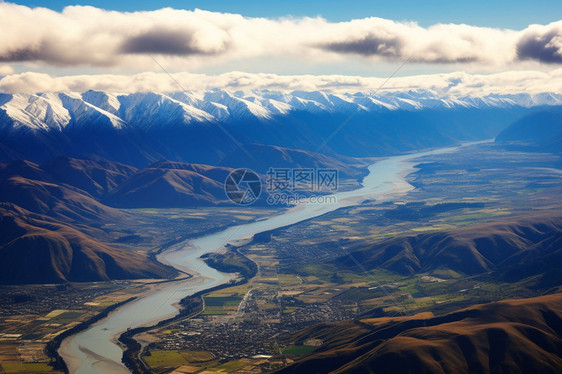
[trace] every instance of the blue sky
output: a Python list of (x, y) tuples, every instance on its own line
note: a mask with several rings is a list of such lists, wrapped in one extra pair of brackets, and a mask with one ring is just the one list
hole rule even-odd
[(519, 0), (478, 0), (466, 1), (436, 0), (388, 0), (384, 1), (354, 0), (339, 1), (331, 0), (304, 0), (264, 1), (254, 0), (244, 1), (222, 0), (187, 1), (174, 0), (165, 2), (141, 0), (137, 1), (119, 1), (111, 0), (89, 1), (31, 0), (33, 1), (15, 1), (15, 3), (33, 7), (38, 6), (50, 8), (59, 11), (67, 5), (91, 5), (99, 8), (123, 11), (154, 10), (167, 6), (179, 9), (192, 9), (196, 8), (213, 11), (235, 13), (253, 17), (270, 17), (275, 18), (290, 15), (298, 17), (305, 16), (321, 16), (331, 21), (342, 21), (373, 16), (400, 21), (406, 20), (418, 22), (422, 27), (438, 23), (464, 23), (472, 25), (516, 29), (522, 29), (533, 23), (545, 24), (559, 20), (562, 16), (562, 0), (541, 0), (537, 1)]

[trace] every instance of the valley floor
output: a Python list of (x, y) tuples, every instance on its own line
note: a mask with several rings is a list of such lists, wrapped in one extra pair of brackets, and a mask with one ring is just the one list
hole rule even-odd
[[(441, 314), (472, 305), (506, 299), (538, 296), (561, 285), (556, 279), (550, 283), (533, 274), (515, 281), (499, 273), (499, 265), (480, 272), (462, 268), (462, 258), (454, 260), (453, 265), (432, 267), (430, 260), (418, 269), (403, 270), (404, 261), (376, 261), (364, 256), (365, 250), (391, 239), (433, 234), (494, 225), (511, 225), (524, 219), (552, 220), (562, 216), (562, 162), (557, 156), (536, 153), (508, 152), (490, 143), (462, 149), (462, 153), (430, 156), (419, 160), (418, 170), (407, 178), (416, 188), (407, 195), (390, 203), (366, 202), (359, 206), (340, 209), (329, 214), (263, 235), (236, 250), (257, 264), (257, 273), (245, 284), (204, 294), (202, 310), (196, 317), (178, 320), (168, 325), (136, 336), (146, 347), (141, 358), (152, 372), (198, 373), (203, 371), (252, 373), (269, 372), (288, 366), (321, 349), (325, 341), (313, 335), (297, 335), (317, 323), (379, 317), (411, 316), (423, 312)], [(56, 335), (98, 313), (107, 306), (150, 291), (148, 281), (120, 281), (60, 286), (0, 286), (0, 372), (49, 371), (48, 360), (41, 348)], [(194, 210), (137, 210), (138, 221), (116, 229), (112, 245), (125, 248), (134, 246), (147, 251), (222, 227), (271, 215), (272, 209), (240, 209), (205, 208)], [(414, 261), (426, 261), (418, 255)]]
[(271, 372), (296, 362), (322, 347), (324, 341), (311, 334), (304, 338), (299, 332), (318, 323), (377, 317), (410, 316), (420, 313), (444, 314), (468, 306), (511, 298), (535, 297), (562, 284), (545, 284), (535, 274), (514, 281), (499, 275), (500, 265), (488, 271), (474, 271), (458, 266), (430, 266), (408, 273), (384, 264), (371, 265), (363, 258), (353, 259), (355, 251), (394, 238), (474, 229), (496, 225), (509, 225), (525, 220), (548, 221), (562, 216), (562, 176), (558, 157), (546, 154), (507, 152), (490, 143), (465, 149), (463, 153), (432, 156), (419, 160), (418, 170), (408, 177), (416, 189), (398, 201), (382, 204), (370, 202), (355, 207), (345, 208), (262, 236), (237, 250), (258, 264), (258, 273), (247, 284), (210, 293), (204, 296), (204, 306), (198, 317), (182, 320), (138, 336), (148, 344), (143, 359), (153, 372), (166, 372), (179, 366), (178, 372), (198, 372), (203, 371), (248, 373)]
[[(37, 285), (0, 285), (0, 373), (43, 372), (50, 372), (54, 369), (48, 365), (51, 360), (45, 353), (46, 344), (58, 335), (99, 314), (109, 307), (135, 297), (142, 297), (152, 292), (159, 284), (169, 280), (155, 279), (94, 282)], [(272, 210), (265, 209), (208, 208), (204, 209), (150, 209), (128, 210), (137, 219), (124, 221), (117, 228), (114, 223), (104, 228), (114, 236), (108, 239), (112, 246), (126, 250), (134, 249), (151, 252), (176, 242), (214, 230), (249, 221), (271, 214)], [(190, 275), (177, 274), (179, 279)]]

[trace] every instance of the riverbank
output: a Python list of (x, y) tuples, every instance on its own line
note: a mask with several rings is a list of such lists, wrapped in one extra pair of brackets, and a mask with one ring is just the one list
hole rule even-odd
[(213, 234), (186, 241), (162, 251), (157, 257), (158, 261), (172, 266), (178, 270), (196, 274), (193, 278), (171, 286), (147, 297), (142, 298), (120, 308), (103, 321), (87, 330), (71, 338), (72, 342), (70, 355), (80, 356), (83, 360), (81, 368), (76, 372), (93, 373), (105, 373), (104, 369), (96, 366), (99, 361), (84, 353), (84, 349), (106, 358), (126, 370), (121, 363), (123, 351), (116, 343), (115, 339), (127, 331), (154, 325), (155, 321), (166, 321), (178, 315), (177, 305), (186, 295), (199, 295), (217, 287), (227, 287), (232, 278), (208, 266), (200, 257), (206, 254), (221, 251), (229, 243), (234, 243), (251, 238), (258, 233), (283, 227), (316, 217), (343, 207), (357, 205), (366, 200), (387, 201), (402, 195), (413, 189), (404, 177), (414, 170), (415, 164), (412, 160), (418, 157), (452, 151), (458, 147), (452, 147), (386, 158), (368, 166), (369, 173), (362, 181), (363, 187), (356, 190), (333, 193), (333, 203), (325, 204), (303, 203), (280, 214), (267, 219), (231, 227)]
[(220, 271), (232, 273), (239, 273), (243, 276), (240, 280), (227, 283), (205, 290), (200, 291), (190, 296), (185, 297), (179, 302), (180, 308), (178, 315), (169, 319), (161, 321), (154, 326), (131, 329), (122, 334), (118, 339), (126, 348), (123, 354), (123, 362), (132, 373), (137, 374), (150, 374), (151, 372), (141, 357), (142, 353), (142, 346), (134, 339), (135, 335), (151, 330), (163, 327), (183, 319), (193, 317), (204, 311), (203, 295), (226, 288), (242, 285), (246, 283), (256, 275), (258, 270), (257, 264), (247, 257), (239, 252), (236, 247), (231, 247), (231, 251), (236, 255), (244, 258), (245, 265), (242, 269), (217, 260), (211, 261), (207, 259), (206, 263), (210, 266)]
[(74, 362), (66, 363), (59, 354), (58, 351), (63, 341), (68, 337), (84, 330), (102, 319), (107, 317), (111, 312), (124, 305), (136, 299), (135, 296), (124, 301), (117, 303), (106, 308), (100, 313), (85, 321), (69, 329), (58, 335), (46, 345), (45, 352), (52, 361), (48, 364), (55, 370), (61, 370), (69, 374), (69, 370), (68, 366), (74, 367), (75, 366), (79, 366), (79, 363)]

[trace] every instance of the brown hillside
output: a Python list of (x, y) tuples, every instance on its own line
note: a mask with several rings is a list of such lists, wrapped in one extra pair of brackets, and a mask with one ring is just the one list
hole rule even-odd
[[(471, 275), (494, 271), (506, 271), (524, 263), (528, 270), (528, 276), (539, 273), (544, 269), (540, 264), (546, 264), (550, 268), (555, 264), (562, 264), (562, 245), (562, 219), (559, 212), (519, 218), (474, 225), (454, 230), (403, 236), (367, 245), (361, 243), (351, 247), (350, 250), (354, 257), (368, 269), (383, 268), (403, 274), (412, 274), (420, 272), (429, 272), (439, 267), (446, 267), (458, 272)], [(346, 256), (335, 261), (340, 265), (355, 266), (355, 262)], [(530, 262), (535, 263), (534, 267), (529, 267)], [(512, 278), (517, 276), (511, 272)]]
[(151, 261), (146, 253), (133, 251), (118, 250), (110, 247), (67, 225), (54, 221), (48, 217), (36, 214), (11, 204), (0, 203), (0, 284), (36, 283), (58, 283), (68, 281), (97, 281), (115, 279), (160, 278), (170, 276), (170, 270)]
[(42, 169), (56, 180), (87, 192), (93, 196), (98, 198), (109, 192), (135, 172), (136, 168), (128, 165), (102, 160), (97, 161), (89, 160), (84, 160), (66, 157), (59, 157), (50, 160), (41, 166)]
[(383, 318), (320, 324), (306, 329), (294, 336), (296, 342), (312, 338), (322, 339), (324, 344), (313, 353), (279, 372), (282, 373), (499, 373), (562, 373), (562, 293), (535, 298), (503, 301), (489, 304), (477, 305), (439, 317), (424, 314), (409, 317)]
[(232, 169), (205, 165), (162, 161), (140, 170), (112, 191), (104, 201), (109, 205), (122, 208), (186, 207), (195, 206), (213, 206), (225, 202), (227, 197), (224, 191), (224, 182)]
[(12, 203), (35, 213), (48, 215), (54, 218), (61, 219), (67, 222), (76, 221), (82, 222), (103, 221), (113, 220), (125, 216), (122, 212), (104, 205), (95, 200), (82, 191), (69, 186), (67, 187), (53, 183), (29, 179), (18, 176), (14, 176), (6, 179), (0, 179), (0, 201)]

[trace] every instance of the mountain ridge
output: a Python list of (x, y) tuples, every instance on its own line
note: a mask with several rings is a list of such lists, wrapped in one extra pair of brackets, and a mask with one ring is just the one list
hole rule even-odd
[(515, 149), (534, 152), (549, 152), (558, 154), (562, 154), (562, 110), (555, 107), (549, 108), (529, 114), (521, 118), (503, 130), (496, 138), (496, 143), (511, 149)]
[[(559, 245), (562, 238), (562, 219), (559, 212), (517, 217), (469, 225), (465, 227), (428, 233), (411, 234), (388, 239), (371, 244), (362, 243), (353, 245), (348, 249), (355, 259), (368, 269), (380, 268), (407, 275), (431, 272), (443, 266), (463, 274), (472, 275), (486, 273), (492, 273), (501, 279), (515, 281), (534, 276), (538, 277), (534, 282), (539, 286), (548, 287), (548, 282), (556, 282), (560, 275), (558, 264), (562, 254)], [(357, 266), (347, 255), (333, 261), (340, 265), (352, 267)]]
[(54, 92), (30, 94), (4, 94), (0, 104), (0, 126), (7, 127), (11, 124), (14, 130), (24, 127), (36, 130), (61, 130), (69, 126), (82, 126), (91, 122), (114, 128), (131, 127), (141, 128), (182, 124), (247, 120), (269, 120), (277, 116), (297, 111), (342, 113), (408, 110), (412, 111), (423, 110), (481, 109), (562, 105), (562, 95), (554, 93), (490, 95), (479, 97), (440, 97), (428, 92), (409, 92), (378, 94), (361, 93), (349, 94), (337, 94), (320, 91), (295, 91), (288, 93), (273, 91), (235, 91), (217, 90), (185, 92), (120, 94), (91, 90), (82, 93), (68, 92)]
[(560, 372), (562, 364), (562, 293), (526, 299), (514, 299), (473, 306), (441, 316), (433, 316), (431, 312), (411, 316), (369, 319), (318, 324), (307, 328), (292, 337), (299, 343), (312, 338), (321, 339), (323, 344), (319, 349), (276, 373), (319, 373), (323, 372), (338, 373), (469, 373), (480, 372), (484, 373), (529, 372), (554, 373)]
[(0, 202), (0, 284), (59, 283), (69, 282), (102, 281), (117, 279), (166, 278), (174, 274), (172, 270), (151, 260), (147, 253), (137, 251), (116, 249), (67, 224), (45, 215), (35, 213), (10, 203)]

